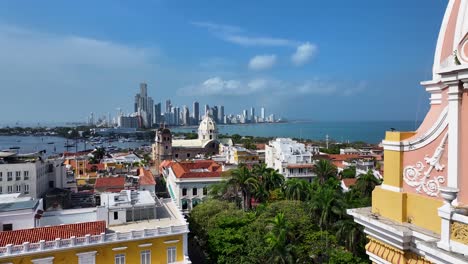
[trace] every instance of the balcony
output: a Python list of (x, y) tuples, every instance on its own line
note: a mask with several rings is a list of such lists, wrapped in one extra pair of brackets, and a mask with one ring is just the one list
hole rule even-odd
[(37, 243), (32, 243), (26, 242), (21, 245), (13, 245), (9, 244), (4, 247), (0, 247), (0, 257), (20, 255), (34, 252), (35, 253), (45, 253), (56, 250), (76, 247), (91, 246), (95, 246), (115, 242), (122, 242), (131, 241), (137, 239), (162, 237), (172, 235), (181, 235), (189, 232), (188, 224), (164, 227), (158, 227), (151, 229), (146, 229), (135, 231), (108, 233), (109, 234), (103, 233), (94, 236), (90, 235), (86, 235), (85, 237), (72, 237), (68, 239), (62, 239), (58, 238), (53, 241), (46, 241), (42, 240)]

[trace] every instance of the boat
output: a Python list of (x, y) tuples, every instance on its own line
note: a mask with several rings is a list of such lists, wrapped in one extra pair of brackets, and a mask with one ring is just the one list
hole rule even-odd
[(49, 142), (46, 144), (54, 144), (54, 142)]
[(14, 146), (9, 148), (10, 149), (16, 149), (16, 150), (21, 148), (18, 146)]

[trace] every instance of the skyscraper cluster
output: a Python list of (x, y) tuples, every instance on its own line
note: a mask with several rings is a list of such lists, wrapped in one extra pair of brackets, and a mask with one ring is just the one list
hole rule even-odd
[(194, 101), (191, 109), (186, 104), (181, 107), (173, 105), (172, 101), (168, 98), (163, 106), (161, 102), (155, 104), (152, 98), (148, 96), (148, 87), (146, 83), (140, 83), (140, 92), (136, 94), (134, 102), (134, 113), (126, 115), (119, 111), (117, 123), (119, 127), (134, 128), (147, 128), (156, 127), (163, 123), (167, 125), (176, 126), (181, 126), (198, 125), (201, 119), (206, 115), (210, 115), (217, 124), (257, 123), (270, 122), (276, 122), (275, 116), (271, 115), (267, 117), (265, 115), (265, 108), (261, 107), (260, 116), (256, 116), (255, 108), (251, 106), (250, 111), (244, 109), (241, 114), (225, 114), (225, 107), (221, 105), (210, 106), (206, 103), (200, 112), (200, 102)]
[(147, 84), (145, 83), (141, 83), (140, 86), (140, 93), (136, 94), (135, 98), (134, 107), (134, 112), (139, 114), (138, 115), (141, 119), (141, 127), (150, 128), (153, 124), (155, 120), (152, 119), (155, 115), (154, 111), (155, 113), (154, 103), (153, 99), (147, 95)]

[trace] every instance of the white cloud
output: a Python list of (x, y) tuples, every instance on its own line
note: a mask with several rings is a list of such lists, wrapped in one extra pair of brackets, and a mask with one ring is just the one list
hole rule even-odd
[(192, 25), (209, 30), (213, 34), (224, 41), (243, 46), (286, 46), (293, 47), (298, 45), (298, 42), (293, 40), (283, 38), (279, 38), (267, 36), (257, 36), (247, 35), (245, 30), (239, 27), (229, 25), (219, 24), (208, 22), (191, 22)]
[(263, 70), (272, 68), (276, 62), (276, 55), (272, 55), (274, 54), (270, 55), (258, 55), (254, 57), (249, 61), (249, 66), (248, 64), (249, 69), (254, 70)]
[(292, 62), (296, 65), (302, 65), (306, 63), (314, 56), (317, 51), (317, 47), (314, 45), (308, 42), (303, 44), (302, 44), (297, 47), (296, 51), (291, 57)]
[[(0, 67), (0, 87), (11, 87), (7, 90), (2, 90), (2, 98), (4, 103), (0, 104), (0, 112), (5, 112), (13, 107), (18, 110), (12, 118), (20, 118), (42, 120), (74, 120), (81, 115), (86, 115), (90, 112), (107, 111), (111, 110), (118, 106), (126, 107), (123, 95), (133, 86), (137, 90), (138, 83), (157, 71), (157, 66), (150, 61), (158, 54), (157, 49), (134, 47), (107, 40), (97, 39), (76, 35), (67, 35), (48, 33), (4, 24), (0, 24), (0, 48), (1, 52)], [(23, 103), (31, 106), (18, 109), (15, 105), (20, 97)], [(36, 107), (36, 111), (32, 111), (32, 107)], [(93, 106), (88, 109), (87, 105)], [(59, 109), (69, 109), (64, 111)]]
[(352, 96), (362, 92), (366, 89), (367, 83), (363, 81), (357, 83), (350, 81), (340, 81), (324, 80), (317, 78), (297, 83), (288, 81), (263, 78), (256, 78), (248, 80), (233, 79), (227, 80), (217, 76), (208, 79), (197, 85), (187, 86), (178, 90), (178, 94), (182, 96), (241, 96), (254, 95), (272, 97), (299, 97), (311, 95), (318, 96)]
[(255, 79), (248, 81), (235, 80), (233, 79), (229, 80), (225, 80), (220, 77), (213, 77), (208, 79), (197, 85), (188, 86), (178, 90), (178, 95), (189, 96), (197, 95), (202, 96), (211, 96), (220, 95), (224, 96), (229, 95), (249, 95), (263, 90), (267, 87), (268, 81), (261, 79)]
[(252, 37), (240, 35), (233, 35), (229, 34), (222, 37), (226, 41), (243, 46), (293, 46), (297, 43), (295, 41), (281, 38), (265, 37)]

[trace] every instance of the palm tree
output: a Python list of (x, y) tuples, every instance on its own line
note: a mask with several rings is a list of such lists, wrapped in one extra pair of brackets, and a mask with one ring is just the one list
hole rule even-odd
[(359, 245), (365, 244), (365, 235), (361, 228), (358, 224), (354, 222), (352, 218), (346, 217), (347, 218), (337, 221), (333, 226), (337, 229), (336, 236), (337, 240), (348, 250), (354, 254), (354, 255), (358, 255), (360, 250)]
[(285, 197), (290, 200), (299, 200), (304, 201), (310, 198), (311, 192), (311, 186), (307, 181), (299, 179), (289, 179), (289, 180), (285, 182), (284, 189)]
[(236, 169), (232, 170), (230, 179), (228, 179), (228, 184), (234, 186), (240, 190), (242, 194), (243, 204), (243, 210), (247, 210), (251, 209), (251, 200), (253, 192), (258, 189), (259, 181), (251, 172), (246, 166), (242, 165)]
[(259, 180), (259, 185), (255, 195), (255, 197), (262, 202), (267, 201), (270, 195), (270, 192), (282, 186), (284, 182), (284, 176), (279, 173), (278, 171), (271, 168), (267, 168), (266, 164), (264, 163), (262, 164), (255, 164), (252, 169), (252, 174)]
[(339, 219), (342, 214), (342, 208), (340, 202), (341, 192), (328, 186), (320, 186), (314, 193), (314, 195), (309, 202), (312, 217), (316, 219), (321, 230), (325, 229), (332, 225), (330, 224)]
[(332, 177), (336, 177), (337, 173), (337, 169), (335, 165), (332, 164), (329, 160), (321, 159), (315, 165), (313, 169), (314, 172), (317, 176), (321, 184), (324, 184), (327, 179)]
[(266, 241), (269, 246), (271, 253), (269, 260), (270, 263), (295, 263), (294, 256), (292, 250), (292, 246), (290, 242), (290, 238), (292, 234), (289, 230), (289, 228), (283, 213), (278, 213), (273, 220), (269, 221), (270, 223), (268, 227), (269, 231), (265, 237)]
[(375, 187), (376, 186), (381, 184), (381, 180), (377, 179), (373, 174), (374, 173), (370, 170), (365, 174), (360, 174), (356, 183), (353, 188), (357, 190), (362, 194), (363, 197), (370, 197)]

